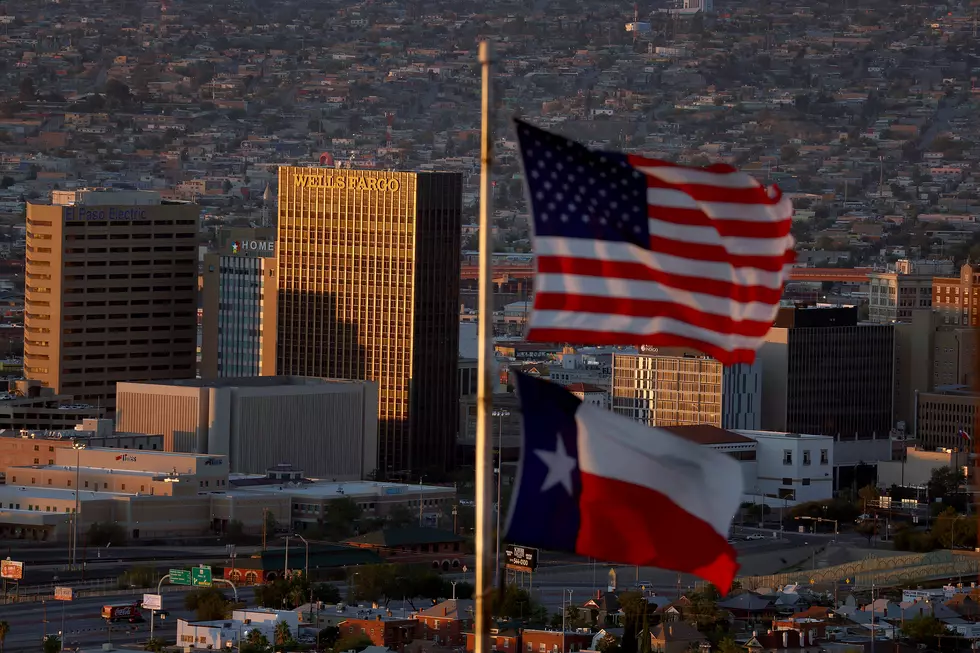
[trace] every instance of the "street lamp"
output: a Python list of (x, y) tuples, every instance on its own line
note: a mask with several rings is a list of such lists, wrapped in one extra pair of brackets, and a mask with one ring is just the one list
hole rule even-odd
[(493, 416), (498, 418), (497, 459), (496, 473), (497, 471), (496, 530), (495, 571), (495, 585), (499, 585), (501, 540), (500, 527), (501, 491), (502, 479), (502, 425), (504, 417), (508, 417), (512, 414), (507, 410), (499, 409), (491, 411)]
[(285, 537), (285, 551), (284, 562), (283, 579), (286, 580), (288, 575), (288, 565), (289, 545), (290, 535), (287, 534)]
[(457, 505), (454, 504), (452, 508), (453, 524), (453, 531), (454, 535), (458, 534), (457, 521), (458, 512)]
[(308, 581), (309, 577), (309, 544), (307, 540), (302, 536), (297, 534), (297, 538), (303, 542), (305, 546), (305, 558), (304, 575)]
[(70, 558), (70, 568), (73, 569), (77, 566), (77, 553), (78, 523), (80, 503), (80, 451), (86, 447), (85, 443), (77, 441), (72, 441), (72, 447), (76, 452), (76, 468), (75, 491), (75, 504), (73, 524), (71, 537), (72, 541), (72, 548)]
[(566, 653), (566, 640), (565, 633), (567, 629), (566, 624), (567, 608), (565, 607), (564, 596), (564, 592), (568, 592), (568, 605), (570, 606), (572, 602), (573, 589), (565, 589), (562, 594), (562, 653)]
[(419, 527), (423, 527), (423, 483), (425, 476), (420, 474), (419, 489)]

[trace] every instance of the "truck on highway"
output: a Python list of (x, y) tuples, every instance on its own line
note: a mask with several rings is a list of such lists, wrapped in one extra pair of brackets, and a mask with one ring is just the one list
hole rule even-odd
[(102, 609), (102, 618), (110, 622), (122, 621), (125, 620), (131, 623), (143, 622), (143, 617), (141, 607), (138, 603), (130, 603), (128, 604), (118, 604), (104, 605)]

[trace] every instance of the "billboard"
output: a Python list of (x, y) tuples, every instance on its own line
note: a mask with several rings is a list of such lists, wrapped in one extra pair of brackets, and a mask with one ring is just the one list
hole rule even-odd
[(538, 562), (538, 550), (533, 548), (508, 545), (505, 550), (506, 568), (517, 571), (532, 571), (536, 569)]
[(158, 594), (143, 594), (142, 607), (149, 610), (162, 610), (162, 596)]
[(62, 601), (69, 601), (73, 600), (73, 589), (69, 587), (60, 587), (54, 587), (54, 599)]
[(272, 258), (276, 257), (276, 230), (272, 228), (228, 228), (219, 232), (219, 252), (225, 256)]
[(8, 559), (6, 560), (0, 561), (0, 578), (8, 580), (21, 580), (23, 577), (23, 562), (19, 562)]

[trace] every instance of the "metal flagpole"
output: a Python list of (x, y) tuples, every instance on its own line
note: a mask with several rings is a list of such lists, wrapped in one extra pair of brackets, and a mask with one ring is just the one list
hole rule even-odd
[(477, 431), (476, 436), (476, 524), (475, 653), (490, 653), (491, 569), (491, 497), (492, 466), (490, 423), (492, 412), (492, 223), (492, 163), (493, 131), (491, 84), (492, 47), (489, 41), (482, 41), (479, 50), (479, 58), (482, 69), (481, 177), (480, 190), (479, 255), (479, 300), (478, 333), (480, 344), (478, 363)]

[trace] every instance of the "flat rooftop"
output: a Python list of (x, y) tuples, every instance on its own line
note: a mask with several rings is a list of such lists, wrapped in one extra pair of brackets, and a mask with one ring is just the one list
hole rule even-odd
[[(285, 482), (235, 487), (234, 491), (246, 495), (260, 493), (281, 495), (284, 491), (294, 497), (306, 497), (310, 499), (333, 499), (343, 496), (355, 498), (394, 496), (413, 496), (451, 492), (455, 491), (452, 487), (419, 485), (367, 481), (333, 482), (315, 480), (301, 485), (295, 485)], [(234, 487), (234, 477), (242, 478), (242, 475), (231, 475), (228, 484)]]
[[(0, 504), (14, 502), (22, 504), (26, 501), (42, 499), (75, 501), (75, 493), (74, 489), (64, 489), (32, 486), (8, 485), (0, 485)], [(107, 491), (98, 491), (82, 490), (79, 494), (79, 501), (96, 500), (119, 497), (132, 497), (133, 493), (122, 493)]]
[(817, 434), (805, 434), (774, 431), (748, 430), (735, 430), (736, 433), (744, 435), (752, 439), (765, 438), (806, 439), (813, 439), (832, 440), (834, 437)]
[(181, 379), (139, 382), (128, 382), (134, 385), (191, 387), (204, 388), (254, 387), (303, 386), (314, 386), (334, 384), (354, 384), (363, 383), (363, 381), (344, 379), (333, 379), (317, 377), (293, 376), (256, 376), (252, 377), (230, 377), (214, 379)]

